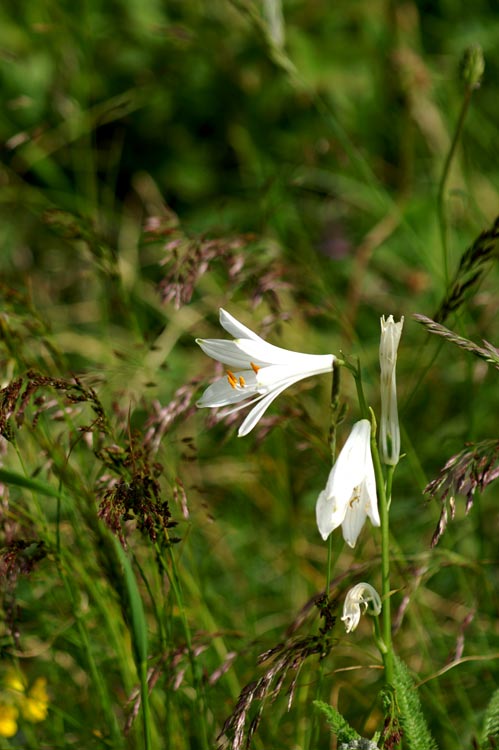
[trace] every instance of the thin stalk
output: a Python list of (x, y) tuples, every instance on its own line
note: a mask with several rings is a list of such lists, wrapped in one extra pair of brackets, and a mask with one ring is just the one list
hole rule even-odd
[(330, 587), (332, 575), (332, 540), (333, 538), (331, 533), (328, 539), (327, 564), (326, 579), (326, 589), (325, 587), (326, 596), (330, 597), (329, 596)]
[(388, 512), (391, 505), (391, 501), (392, 487), (394, 471), (395, 471), (395, 466), (389, 464), (388, 468), (385, 489), (385, 495), (386, 493)]
[(339, 399), (340, 395), (341, 371), (341, 367), (336, 365), (333, 369), (331, 389), (330, 412), (330, 424), (328, 440), (329, 444), (332, 461), (334, 463), (336, 456), (336, 432), (339, 419), (340, 403)]
[(367, 405), (363, 390), (362, 379), (361, 373), (360, 364), (359, 360), (357, 360), (357, 365), (356, 369), (352, 371), (354, 376), (358, 399), (361, 412), (362, 418), (369, 419), (370, 417), (370, 411)]
[[(340, 381), (340, 367), (337, 366), (333, 368), (331, 391), (330, 414), (330, 424), (328, 440), (333, 465), (336, 457), (336, 430), (338, 422), (339, 413)], [(332, 556), (333, 537), (331, 533), (328, 538), (325, 595), (326, 599), (329, 599), (333, 565), (332, 562)], [(318, 731), (319, 731), (317, 718), (315, 712), (312, 717), (312, 721), (308, 745), (309, 750), (311, 750), (317, 743)], [(319, 668), (315, 694), (317, 700), (321, 699), (324, 677), (324, 667), (322, 659), (319, 663)]]
[(465, 119), (468, 111), (472, 96), (473, 91), (473, 87), (466, 87), (458, 120), (451, 145), (444, 164), (443, 170), (438, 189), (437, 204), (438, 217), (441, 239), (443, 265), (445, 285), (448, 286), (449, 282), (448, 251), (448, 227), (447, 214), (445, 204), (445, 194), (451, 166), (463, 129)]
[(123, 738), (114, 712), (110, 703), (108, 692), (105, 687), (101, 673), (97, 667), (87, 630), (79, 613), (70, 581), (64, 570), (64, 562), (59, 558), (58, 563), (58, 568), (60, 576), (71, 603), (76, 627), (86, 654), (87, 662), (92, 679), (98, 698), (98, 702), (102, 708), (106, 722), (112, 736), (113, 746), (117, 748), (123, 746)]
[(386, 492), (384, 478), (376, 440), (376, 420), (371, 410), (372, 423), (371, 440), (371, 447), (379, 504), (381, 527), (382, 589), (382, 625), (381, 632), (383, 646), (380, 650), (385, 669), (385, 680), (388, 685), (393, 685), (394, 677), (391, 613), (390, 582), (390, 550), (389, 527), (389, 499)]
[(153, 747), (151, 735), (151, 719), (149, 697), (149, 689), (147, 675), (147, 660), (141, 660), (139, 672), (140, 681), (141, 701), (144, 738), (144, 746), (145, 750), (152, 750)]
[(197, 704), (199, 725), (201, 745), (204, 750), (209, 750), (208, 733), (206, 723), (206, 715), (204, 695), (204, 688), (202, 684), (200, 673), (194, 654), (190, 629), (186, 613), (181, 583), (175, 558), (170, 544), (168, 544), (167, 549), (171, 567), (168, 566), (163, 558), (163, 554), (158, 545), (156, 545), (156, 549), (159, 561), (161, 566), (168, 578), (173, 591), (180, 615), (180, 619), (182, 624), (193, 681)]

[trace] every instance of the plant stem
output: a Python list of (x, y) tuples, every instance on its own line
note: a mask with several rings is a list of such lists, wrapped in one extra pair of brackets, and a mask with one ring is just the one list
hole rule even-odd
[(149, 690), (147, 676), (147, 661), (142, 660), (140, 664), (140, 681), (141, 699), (144, 739), (144, 746), (145, 750), (152, 750), (151, 729), (149, 694)]
[(444, 277), (446, 287), (448, 286), (449, 280), (448, 255), (448, 227), (447, 214), (445, 206), (445, 194), (451, 166), (462, 131), (467, 112), (470, 104), (473, 91), (473, 87), (466, 87), (458, 120), (451, 145), (445, 161), (443, 170), (438, 189), (437, 208), (441, 239)]
[(360, 410), (361, 410), (362, 418), (369, 419), (370, 417), (370, 411), (367, 405), (363, 390), (362, 379), (361, 373), (360, 364), (359, 360), (357, 360), (357, 365), (356, 369), (353, 373), (356, 387)]
[(340, 405), (339, 398), (340, 394), (341, 372), (341, 367), (337, 365), (333, 369), (331, 390), (330, 411), (330, 424), (328, 440), (329, 444), (332, 461), (334, 463), (336, 456), (336, 432), (340, 414)]
[(57, 563), (58, 571), (71, 604), (76, 627), (81, 640), (82, 646), (87, 658), (87, 663), (96, 692), (98, 700), (103, 712), (105, 720), (111, 735), (114, 748), (123, 747), (123, 739), (122, 734), (112, 707), (108, 691), (106, 689), (102, 674), (99, 670), (95, 661), (88, 632), (80, 613), (73, 590), (70, 578), (66, 573), (65, 568), (65, 561), (59, 557)]
[(328, 539), (328, 545), (327, 562), (326, 581), (326, 585), (325, 592), (327, 597), (329, 597), (329, 593), (332, 574), (332, 540), (333, 538), (331, 533)]
[(204, 687), (201, 680), (200, 673), (195, 657), (192, 645), (192, 640), (189, 625), (186, 614), (181, 583), (175, 557), (170, 543), (168, 543), (167, 549), (170, 562), (171, 568), (166, 564), (158, 544), (156, 550), (158, 555), (158, 559), (162, 568), (166, 574), (172, 587), (180, 615), (193, 681), (196, 697), (200, 735), (201, 747), (205, 750), (209, 750), (208, 735), (206, 723), (206, 715), (204, 695)]
[(376, 422), (373, 411), (371, 412), (372, 418), (371, 447), (379, 504), (381, 527), (382, 585), (382, 639), (384, 648), (380, 648), (385, 670), (385, 680), (388, 685), (393, 685), (394, 668), (393, 663), (393, 650), (391, 634), (392, 625), (391, 620), (390, 577), (389, 510), (389, 497), (386, 492), (384, 478), (376, 440)]

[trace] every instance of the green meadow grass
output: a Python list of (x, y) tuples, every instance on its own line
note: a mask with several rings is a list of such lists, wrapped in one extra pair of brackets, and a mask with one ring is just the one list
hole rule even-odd
[[(225, 337), (217, 322), (220, 306), (279, 347), (360, 360), (366, 399), (379, 418), (379, 317), (405, 317), (397, 374), (403, 457), (395, 472), (390, 517), (391, 597), (394, 651), (410, 670), (398, 665), (403, 736), (385, 735), (379, 747), (428, 750), (430, 732), (440, 750), (494, 748), (499, 740), (497, 697), (486, 711), (499, 685), (499, 577), (497, 483), (493, 481), (497, 448), (498, 247), (499, 165), (497, 148), (499, 48), (499, 19), (493, 0), (464, 3), (268, 0), (47, 2), (4, 4), (0, 9), (0, 138), (0, 435), (0, 748), (231, 749), (293, 750), (340, 747), (333, 707), (349, 722), (345, 736), (370, 738), (382, 731), (386, 710), (382, 662), (368, 617), (348, 636), (340, 620), (345, 591), (362, 579), (380, 588), (380, 533), (367, 524), (352, 550), (333, 532), (330, 615), (337, 617), (324, 654), (320, 595), (325, 591), (328, 550), (315, 525), (315, 503), (330, 473), (330, 376), (304, 380), (281, 395), (249, 436), (237, 438), (240, 413), (222, 420), (194, 403), (220, 370), (201, 352), (194, 339)], [(472, 475), (478, 488), (466, 513), (467, 479), (457, 488), (455, 514), (433, 549), (430, 544), (442, 512), (441, 494), (422, 495), (452, 456), (481, 447)], [(341, 381), (338, 448), (360, 416), (353, 377), (345, 371)], [(480, 87), (460, 76), (460, 62), (473, 44), (482, 47), (485, 65)], [(434, 336), (412, 315), (424, 315), (452, 332)], [(420, 709), (428, 724), (418, 739)]]

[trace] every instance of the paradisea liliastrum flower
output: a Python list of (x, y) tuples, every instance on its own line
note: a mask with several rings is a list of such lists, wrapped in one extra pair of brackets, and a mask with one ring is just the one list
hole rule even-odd
[(349, 633), (354, 631), (358, 625), (360, 620), (361, 614), (366, 612), (371, 604), (370, 614), (377, 616), (381, 613), (381, 601), (379, 596), (375, 589), (369, 584), (365, 582), (361, 582), (349, 590), (346, 596), (343, 609), (343, 615), (341, 619), (345, 624), (346, 632)]
[(374, 526), (380, 526), (380, 519), (378, 510), (374, 469), (370, 447), (371, 423), (364, 418), (354, 425), (348, 438), (331, 470), (326, 487), (319, 495), (316, 506), (316, 518), (319, 531), (325, 541), (332, 531), (341, 525), (344, 539), (350, 547), (354, 547), (367, 516)]
[(218, 339), (195, 339), (203, 351), (209, 356), (227, 366), (226, 375), (209, 386), (197, 403), (198, 407), (221, 407), (234, 405), (226, 414), (238, 411), (252, 404), (256, 404), (244, 420), (239, 429), (238, 436), (245, 436), (252, 430), (274, 399), (289, 386), (307, 377), (332, 371), (335, 358), (333, 354), (317, 355), (294, 352), (270, 344), (238, 321), (224, 310), (220, 308), (220, 323), (227, 332), (234, 336), (234, 340)]
[(397, 403), (396, 380), (396, 372), (397, 352), (403, 326), (404, 317), (397, 324), (391, 314), (386, 321), (383, 315), (380, 320), (381, 326), (381, 333), (379, 354), (381, 375), (380, 383), (381, 405), (380, 442), (381, 456), (385, 464), (394, 465), (398, 464), (400, 453), (400, 435)]

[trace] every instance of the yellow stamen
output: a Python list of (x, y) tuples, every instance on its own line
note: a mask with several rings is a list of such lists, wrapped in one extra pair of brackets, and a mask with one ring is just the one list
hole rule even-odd
[(256, 374), (258, 374), (259, 369), (262, 369), (254, 363), (252, 362), (250, 362), (250, 365), (252, 369), (255, 373)]
[(352, 496), (349, 502), (349, 508), (353, 508), (354, 503), (360, 500), (360, 487), (356, 486), (353, 490)]
[(236, 378), (233, 373), (229, 370), (227, 370), (227, 378), (229, 383), (232, 388), (236, 388), (238, 382)]
[(239, 384), (242, 388), (243, 387), (246, 385), (246, 382), (243, 376), (240, 376), (239, 379)]

